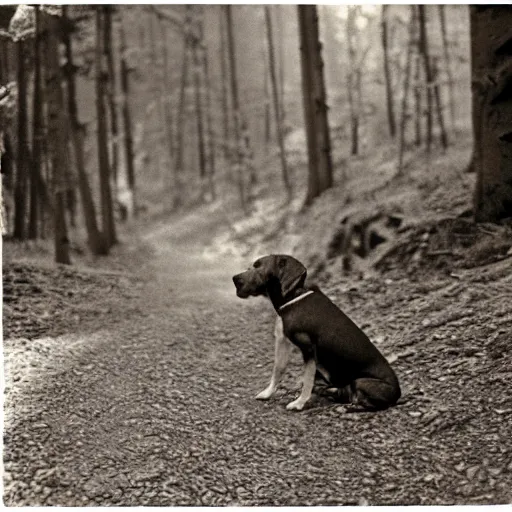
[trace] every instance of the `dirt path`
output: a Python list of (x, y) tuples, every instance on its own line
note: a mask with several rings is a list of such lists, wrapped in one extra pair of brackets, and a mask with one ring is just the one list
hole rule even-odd
[[(265, 404), (253, 398), (267, 383), (272, 363), (272, 335), (274, 314), (264, 300), (242, 301), (235, 297), (230, 277), (249, 262), (206, 257), (200, 248), (215, 227), (204, 222), (198, 230), (199, 213), (145, 233), (144, 242), (155, 249), (149, 267), (140, 269), (141, 290), (131, 303), (129, 315), (90, 334), (68, 335), (33, 344), (21, 360), (13, 348), (16, 340), (6, 340), (5, 479), (5, 505), (305, 505), (503, 503), (511, 500), (510, 412), (505, 405), (469, 403), (464, 417), (462, 405), (452, 413), (435, 396), (437, 374), (430, 380), (427, 372), (441, 370), (442, 364), (427, 358), (420, 372), (417, 361), (426, 353), (421, 347), (413, 356), (400, 354), (395, 364), (405, 390), (403, 404), (386, 412), (371, 414), (346, 414), (340, 406), (317, 399), (303, 413), (290, 413), (284, 407), (297, 391), (298, 365), (294, 365), (276, 398)], [(397, 352), (398, 327), (413, 322), (394, 311), (397, 297), (421, 310), (415, 290), (409, 290), (410, 297), (399, 296), (405, 285), (388, 285), (386, 293), (369, 285), (348, 304), (360, 324), (365, 314), (369, 330), (376, 336), (385, 355)], [(495, 413), (504, 428), (470, 428), (477, 411), (481, 418)], [(364, 310), (368, 297), (380, 299), (378, 316)], [(446, 401), (464, 404), (464, 381)], [(427, 326), (406, 333), (415, 340)], [(375, 316), (387, 318), (384, 331)], [(444, 284), (427, 292), (440, 295)], [(480, 395), (486, 387), (472, 389)], [(37, 359), (30, 355), (39, 346)]]

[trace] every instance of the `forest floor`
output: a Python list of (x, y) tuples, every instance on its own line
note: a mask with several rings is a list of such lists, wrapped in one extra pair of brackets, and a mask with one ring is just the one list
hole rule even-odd
[[(263, 207), (249, 220), (239, 220), (228, 229), (215, 204), (179, 216), (142, 221), (125, 228), (113, 257), (94, 261), (82, 259), (72, 268), (51, 265), (39, 251), (4, 244), (4, 342), (5, 374), (4, 500), (6, 505), (340, 505), (495, 504), (512, 502), (512, 379), (510, 332), (512, 328), (512, 240), (501, 230), (473, 227), (457, 216), (468, 204), (472, 177), (454, 170), (450, 180), (438, 178), (450, 165), (441, 161), (427, 179), (411, 177), (370, 196), (372, 205), (399, 203), (407, 224), (381, 258), (378, 269), (343, 275), (338, 256), (326, 261), (325, 253), (340, 219), (352, 206), (333, 209), (339, 189), (292, 222), (265, 218)], [(395, 367), (404, 395), (396, 407), (377, 413), (349, 414), (343, 406), (316, 396), (300, 414), (285, 410), (299, 389), (300, 361), (298, 353), (276, 397), (265, 403), (253, 399), (266, 385), (272, 369), (274, 312), (263, 298), (244, 301), (236, 298), (230, 276), (249, 266), (253, 254), (294, 248), (308, 263), (325, 260), (317, 276), (324, 290), (369, 336)], [(353, 198), (354, 204), (365, 192), (359, 188)], [(280, 225), (283, 235), (271, 237)], [(389, 179), (382, 163), (383, 182)]]

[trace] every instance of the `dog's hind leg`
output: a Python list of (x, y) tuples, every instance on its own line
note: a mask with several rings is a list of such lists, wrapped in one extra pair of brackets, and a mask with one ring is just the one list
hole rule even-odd
[(283, 331), (282, 321), (280, 317), (277, 317), (274, 331), (275, 341), (275, 356), (272, 374), (270, 382), (266, 389), (259, 393), (255, 398), (261, 400), (266, 400), (273, 396), (282, 377), (289, 360), (293, 345), (284, 334)]
[(361, 378), (356, 380), (352, 383), (353, 401), (354, 405), (360, 406), (369, 410), (382, 410), (394, 405), (401, 396), (401, 392), (398, 383), (394, 384), (381, 380), (373, 378)]

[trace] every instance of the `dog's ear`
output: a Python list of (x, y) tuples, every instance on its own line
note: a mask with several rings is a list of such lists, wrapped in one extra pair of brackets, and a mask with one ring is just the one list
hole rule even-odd
[(283, 297), (296, 288), (304, 285), (307, 273), (307, 269), (297, 260), (289, 256), (280, 256), (278, 259), (278, 275), (281, 286), (281, 290)]

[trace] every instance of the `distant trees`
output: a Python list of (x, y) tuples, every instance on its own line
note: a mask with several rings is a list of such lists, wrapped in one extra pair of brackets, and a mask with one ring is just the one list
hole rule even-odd
[(292, 185), (289, 178), (288, 167), (286, 157), (284, 139), (284, 127), (282, 109), (279, 93), (278, 84), (276, 73), (275, 58), (271, 12), (271, 8), (267, 5), (265, 8), (265, 16), (267, 35), (268, 52), (269, 58), (268, 57), (271, 84), (276, 124), (276, 129), (280, 153), (283, 182), (289, 199), (291, 198), (292, 192)]
[(48, 140), (51, 166), (53, 173), (54, 207), (54, 223), (55, 261), (59, 263), (70, 264), (70, 245), (65, 211), (66, 177), (69, 167), (67, 145), (67, 123), (62, 86), (62, 77), (59, 59), (59, 47), (60, 19), (56, 16), (49, 16), (47, 22), (48, 26), (47, 37), (47, 74), (48, 122)]
[[(11, 151), (10, 132), (3, 133), (0, 147), (3, 170), (9, 170), (11, 154), (15, 154), (14, 177), (15, 211), (12, 236), (17, 240), (36, 239), (45, 236), (47, 216), (51, 214), (53, 222), (49, 230), (53, 232), (56, 262), (71, 263), (69, 228), (75, 228), (74, 197), (75, 169), (89, 248), (93, 254), (106, 254), (116, 239), (114, 212), (115, 196), (111, 187), (118, 184), (118, 173), (112, 170), (120, 167), (119, 133), (124, 132), (126, 143), (130, 146), (132, 139), (128, 101), (127, 66), (115, 66), (113, 23), (115, 9), (111, 6), (88, 7), (28, 6), (22, 5), (9, 14), (10, 24), (1, 30), (0, 58), (1, 86), (7, 93), (0, 98), (0, 113), (3, 118), (8, 112), (12, 77), (17, 90), (15, 107), (16, 119), (16, 151)], [(82, 66), (88, 74), (89, 49), (95, 49), (97, 128), (96, 146), (98, 153), (102, 223), (102, 231), (98, 228), (91, 177), (87, 169), (86, 144), (90, 142), (87, 137), (86, 127), (79, 119), (78, 110), (77, 73), (84, 72), (75, 64), (73, 38), (79, 39)], [(117, 68), (124, 69), (123, 92), (124, 125), (121, 129), (118, 123), (116, 73)], [(134, 187), (133, 148), (126, 150), (125, 164), (129, 186)], [(11, 39), (17, 51), (5, 52), (6, 42)], [(82, 33), (85, 24), (90, 29), (96, 26), (97, 30)], [(16, 68), (16, 76), (10, 72), (11, 66)], [(72, 159), (69, 151), (72, 147)]]
[(495, 222), (508, 217), (512, 217), (512, 38), (512, 11), (509, 6), (474, 5), (470, 7), (473, 112), (474, 144), (474, 166), (477, 176), (474, 203), (475, 217), (477, 221)]
[(108, 57), (109, 49), (106, 44), (108, 40), (105, 36), (108, 6), (97, 6), (96, 11), (96, 38), (95, 61), (95, 83), (96, 87), (97, 137), (98, 164), (100, 188), (101, 206), (102, 229), (108, 248), (117, 242), (113, 210), (111, 183), (111, 168), (109, 160), (107, 120), (106, 101), (109, 81), (108, 64)]
[(325, 190), (331, 187), (333, 182), (330, 137), (327, 115), (327, 105), (323, 69), (323, 63), (321, 55), (321, 45), (319, 40), (318, 17), (316, 5), (299, 5), (298, 9), (301, 58), (301, 67), (304, 115), (308, 150), (308, 187), (305, 204), (308, 205)]
[(391, 66), (389, 52), (389, 5), (383, 4), (381, 12), (381, 38), (383, 53), (383, 58), (384, 72), (386, 91), (386, 102), (389, 130), (391, 137), (394, 137), (396, 133), (396, 125), (392, 82), (391, 71)]

